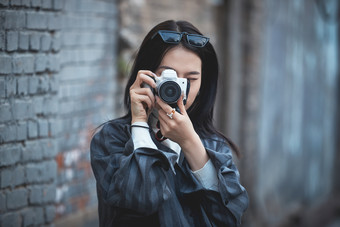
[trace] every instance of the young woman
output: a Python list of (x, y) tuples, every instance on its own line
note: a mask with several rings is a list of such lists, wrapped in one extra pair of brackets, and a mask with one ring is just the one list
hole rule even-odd
[[(239, 182), (239, 173), (232, 160), (231, 148), (237, 151), (233, 143), (217, 131), (212, 124), (213, 110), (216, 93), (218, 74), (218, 66), (216, 54), (208, 38), (202, 35), (198, 29), (188, 22), (171, 20), (160, 23), (149, 32), (142, 43), (135, 60), (125, 93), (126, 116), (107, 122), (91, 141), (91, 164), (97, 183), (98, 204), (100, 226), (240, 226), (241, 217), (248, 205), (248, 199), (246, 191)], [(162, 98), (158, 81), (164, 79), (164, 72), (175, 73), (180, 80), (190, 84), (190, 88), (184, 86), (181, 91), (182, 95), (175, 104), (170, 104)]]

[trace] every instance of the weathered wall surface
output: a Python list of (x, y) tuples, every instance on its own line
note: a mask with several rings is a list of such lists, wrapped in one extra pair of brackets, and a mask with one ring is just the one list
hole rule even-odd
[(117, 20), (117, 10), (115, 2), (95, 0), (79, 1), (47, 0), (17, 1), (2, 0), (0, 4), (0, 147), (0, 226), (8, 226), (53, 225), (56, 221), (68, 225), (73, 222), (61, 222), (81, 211), (96, 209), (96, 197), (95, 184), (89, 163), (89, 143), (93, 130), (97, 126), (115, 115), (113, 108), (115, 86), (114, 82)]
[[(282, 219), (284, 214), (302, 210), (318, 204), (332, 196), (334, 181), (334, 158), (339, 150), (336, 146), (338, 141), (336, 112), (339, 105), (338, 89), (339, 75), (339, 23), (338, 14), (340, 7), (336, 1), (316, 1), (312, 4), (308, 1), (279, 3), (280, 5), (274, 7), (269, 1), (265, 1), (266, 7), (274, 10), (266, 10), (265, 30), (262, 43), (263, 49), (263, 66), (260, 79), (260, 117), (258, 122), (259, 132), (259, 142), (258, 159), (259, 165), (256, 191), (258, 202), (261, 206), (266, 208), (264, 214), (268, 220), (276, 221)], [(307, 221), (306, 225), (315, 224)], [(272, 215), (276, 218), (268, 218)]]
[[(338, 132), (339, 116), (339, 17), (340, 7), (337, 1), (256, 1), (227, 1), (222, 12), (225, 22), (220, 24), (225, 28), (225, 39), (221, 38), (221, 42), (226, 48), (224, 54), (225, 71), (228, 76), (221, 84), (229, 89), (223, 94), (228, 101), (227, 106), (218, 113), (227, 113), (227, 118), (222, 114), (218, 115), (224, 126), (224, 130), (239, 144), (244, 155), (240, 162), (241, 177), (250, 195), (250, 206), (245, 216), (244, 226), (326, 226), (338, 219), (340, 215), (338, 211), (340, 205), (339, 188), (336, 188), (339, 168), (335, 163), (339, 163)], [(225, 102), (221, 99), (221, 106)]]

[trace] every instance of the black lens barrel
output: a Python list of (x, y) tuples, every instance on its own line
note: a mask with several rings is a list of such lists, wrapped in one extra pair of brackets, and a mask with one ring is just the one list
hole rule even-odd
[(174, 81), (166, 81), (159, 86), (158, 90), (158, 94), (161, 99), (165, 102), (169, 104), (172, 104), (177, 102), (181, 95), (181, 89), (179, 85)]

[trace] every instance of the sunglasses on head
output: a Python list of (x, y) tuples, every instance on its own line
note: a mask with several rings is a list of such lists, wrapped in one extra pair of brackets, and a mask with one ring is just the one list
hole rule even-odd
[(209, 39), (210, 38), (201, 35), (195, 34), (189, 34), (186, 32), (180, 32), (164, 30), (159, 30), (158, 32), (153, 35), (151, 39), (153, 39), (158, 33), (162, 39), (165, 43), (176, 44), (181, 43), (179, 42), (183, 39), (182, 38), (184, 34), (186, 37), (187, 43), (195, 47), (203, 47), (208, 43)]

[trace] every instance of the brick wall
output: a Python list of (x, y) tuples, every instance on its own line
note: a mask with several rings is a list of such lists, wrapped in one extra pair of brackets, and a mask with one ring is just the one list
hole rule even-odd
[(89, 143), (93, 130), (101, 123), (115, 116), (113, 111), (115, 86), (114, 82), (115, 66), (115, 46), (117, 23), (115, 2), (95, 0), (80, 1), (72, 0), (0, 0), (0, 7), (0, 206), (0, 226), (50, 225), (63, 220), (79, 211), (96, 207), (96, 197), (95, 184), (89, 163)]
[(115, 60), (115, 32), (117, 25), (115, 8), (113, 3), (98, 1), (85, 1), (81, 4), (75, 1), (66, 1), (62, 15), (63, 19), (63, 28), (61, 36), (61, 68), (59, 78), (59, 112), (61, 133), (58, 138), (59, 152), (57, 156), (58, 169), (57, 188), (57, 216), (61, 216), (81, 210), (87, 207), (96, 207), (95, 183), (89, 161), (89, 143), (95, 128), (104, 122), (114, 117), (113, 109), (114, 101), (114, 89), (113, 76), (115, 72), (114, 64)]

